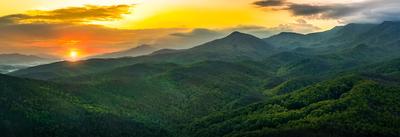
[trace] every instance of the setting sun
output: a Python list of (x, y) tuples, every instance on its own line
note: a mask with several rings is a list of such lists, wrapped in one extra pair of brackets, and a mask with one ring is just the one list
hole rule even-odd
[(71, 61), (73, 61), (77, 60), (79, 53), (76, 51), (73, 50), (69, 52), (69, 56)]

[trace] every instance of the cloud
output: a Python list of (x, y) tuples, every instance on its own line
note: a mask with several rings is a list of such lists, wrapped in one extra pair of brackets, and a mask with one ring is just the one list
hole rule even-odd
[(216, 31), (211, 30), (202, 28), (198, 28), (196, 29), (191, 30), (193, 31), (188, 32), (174, 33), (170, 34), (171, 36), (182, 37), (186, 38), (195, 37), (201, 37), (213, 35), (220, 35), (220, 33)]
[(345, 23), (354, 22), (363, 22), (378, 23), (384, 21), (399, 21), (400, 19), (399, 14), (400, 16), (400, 1), (398, 0), (383, 0), (385, 1), (377, 0), (369, 0), (359, 5), (360, 9), (362, 9), (357, 12), (352, 14), (352, 16), (347, 17), (343, 20)]
[(42, 23), (85, 23), (93, 21), (109, 21), (114, 20), (121, 19), (123, 14), (129, 14), (131, 9), (134, 5), (123, 5), (105, 6), (101, 6), (87, 5), (82, 7), (71, 7), (59, 9), (51, 10), (35, 10), (22, 14), (16, 14), (0, 17), (0, 24), (19, 24)]
[(17, 22), (17, 20), (18, 20), (29, 17), (28, 15), (20, 14), (12, 14), (14, 15), (9, 15), (0, 17), (0, 25), (8, 24), (12, 24)]
[(271, 28), (261, 26), (241, 25), (238, 26), (230, 28), (227, 28), (220, 31), (222, 31), (228, 33), (230, 33), (234, 31), (237, 31), (245, 33), (251, 34), (260, 38), (263, 38), (271, 36), (283, 31), (287, 31), (289, 30), (284, 30), (278, 27), (269, 27)]
[(305, 17), (322, 19), (337, 18), (346, 16), (351, 14), (362, 9), (360, 6), (358, 6), (351, 4), (331, 4), (327, 5), (319, 4), (300, 4), (296, 3), (288, 2), (284, 0), (265, 0), (261, 1), (257, 1), (252, 4), (262, 7), (272, 7), (279, 6), (282, 8), (274, 8), (277, 9), (282, 10), (286, 10), (290, 12), (295, 16), (301, 16)]
[(282, 6), (286, 4), (286, 0), (264, 0), (260, 1), (257, 1), (252, 4), (262, 7), (269, 7)]
[(294, 15), (299, 16), (311, 16), (317, 14), (323, 13), (328, 11), (332, 9), (330, 6), (321, 6), (305, 4), (290, 4), (287, 10), (291, 11)]
[(301, 24), (307, 24), (307, 21), (303, 19), (299, 19), (295, 21), (298, 23)]
[(191, 29), (183, 31), (170, 33), (170, 34), (164, 37), (155, 40), (153, 44), (153, 46), (161, 48), (167, 48), (184, 49), (199, 45), (212, 40), (223, 37), (225, 34), (221, 31), (202, 28), (194, 28), (196, 29)]
[(303, 34), (313, 32), (321, 30), (322, 29), (309, 23), (305, 20), (303, 19), (299, 19), (294, 23), (282, 24), (277, 27), (278, 29), (284, 31), (288, 32), (305, 33)]
[(350, 15), (362, 9), (361, 7), (353, 5), (338, 4), (330, 5), (320, 5), (302, 4), (289, 4), (287, 8), (286, 9), (290, 11), (293, 15), (298, 16), (304, 16), (321, 19), (325, 19), (336, 18), (345, 17)]
[(253, 4), (258, 6), (268, 8), (278, 6), (280, 7), (273, 9), (278, 10), (285, 10), (290, 12), (294, 16), (298, 16), (311, 19), (336, 19), (346, 23), (353, 22), (377, 22), (399, 20), (398, 14), (400, 13), (400, 0), (366, 0), (357, 2), (335, 3), (300, 3), (290, 2), (283, 0), (272, 0), (274, 1), (267, 0), (263, 0), (254, 2)]
[(289, 32), (306, 33), (310, 33), (315, 32), (321, 30), (321, 28), (315, 26), (307, 22), (307, 21), (303, 19), (299, 19), (292, 23), (287, 23), (281, 24), (275, 27), (252, 26), (243, 26), (243, 25), (231, 28), (227, 28), (219, 31), (221, 31), (227, 33), (233, 32), (234, 31), (238, 31), (246, 33), (251, 34), (260, 38), (265, 38), (277, 34), (281, 32)]

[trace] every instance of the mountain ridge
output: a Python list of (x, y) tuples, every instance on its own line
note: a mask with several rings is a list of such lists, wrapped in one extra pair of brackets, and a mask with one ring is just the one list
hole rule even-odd
[(58, 59), (46, 58), (45, 58), (33, 55), (27, 55), (16, 53), (10, 53), (6, 54), (0, 54), (0, 64), (7, 65), (25, 65), (23, 64), (29, 65), (36, 64), (42, 62), (47, 62), (55, 60), (57, 60)]
[[(189, 63), (198, 62), (208, 60), (212, 60), (233, 61), (239, 59), (261, 59), (277, 52), (274, 48), (263, 41), (263, 40), (251, 35), (238, 32), (234, 32), (224, 38), (219, 39), (188, 49), (175, 51), (171, 53), (157, 54), (152, 54), (135, 57), (131, 57), (112, 59), (92, 59), (70, 63), (66, 61), (42, 66), (39, 66), (11, 73), (11, 75), (33, 78), (41, 75), (45, 73), (48, 77), (46, 79), (55, 77), (59, 74), (63, 75), (65, 73), (74, 75), (87, 72), (78, 70), (79, 66), (85, 67), (86, 66), (90, 69), (94, 69), (102, 71), (125, 65), (129, 65), (144, 62), (158, 62)], [(104, 68), (92, 67), (88, 64), (97, 64), (95, 63), (103, 64)], [(61, 73), (52, 69), (45, 69), (46, 67), (51, 68), (62, 68), (65, 72)], [(67, 65), (69, 64), (77, 64), (75, 65)]]
[(157, 48), (155, 48), (149, 45), (145, 44), (144, 44), (136, 47), (123, 50), (115, 52), (102, 54), (101, 55), (97, 55), (89, 57), (87, 57), (87, 59), (104, 58), (114, 58), (131, 57), (135, 57), (149, 54), (159, 49)]
[(55, 58), (48, 58), (42, 57), (35, 55), (27, 55), (16, 53), (10, 53), (6, 54), (0, 54), (0, 73), (9, 73), (18, 70), (34, 66), (39, 65), (46, 64), (59, 61), (59, 59)]

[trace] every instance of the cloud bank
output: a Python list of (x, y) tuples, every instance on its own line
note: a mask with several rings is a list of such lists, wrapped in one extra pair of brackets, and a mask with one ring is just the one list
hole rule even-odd
[(299, 16), (311, 19), (336, 19), (346, 23), (353, 22), (369, 22), (396, 21), (400, 19), (399, 15), (400, 13), (400, 0), (369, 0), (358, 2), (352, 2), (332, 4), (326, 4), (322, 3), (318, 4), (298, 3), (290, 2), (286, 0), (262, 0), (252, 3), (259, 7), (275, 9), (276, 10), (285, 10), (290, 12), (294, 16)]

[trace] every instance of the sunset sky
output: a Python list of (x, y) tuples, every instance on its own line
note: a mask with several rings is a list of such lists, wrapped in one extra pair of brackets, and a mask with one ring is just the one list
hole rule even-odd
[(10, 1), (0, 1), (0, 53), (48, 54), (66, 58), (71, 51), (79, 52), (80, 56), (85, 56), (115, 51), (135, 47), (141, 44), (148, 44), (161, 48), (187, 48), (206, 41), (221, 37), (235, 30), (253, 34), (259, 37), (266, 37), (284, 31), (291, 31), (303, 33), (307, 33), (326, 30), (338, 25), (343, 25), (349, 23), (377, 23), (387, 20), (400, 20), (400, 0), (269, 0), (158, 0), (12, 0)]

